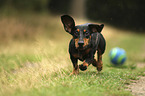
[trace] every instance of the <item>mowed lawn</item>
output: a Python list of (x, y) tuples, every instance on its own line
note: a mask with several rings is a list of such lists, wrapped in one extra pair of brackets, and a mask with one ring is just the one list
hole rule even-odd
[[(64, 31), (59, 16), (41, 15), (28, 15), (26, 16), (20, 16), (2, 17), (0, 21), (0, 45), (0, 96), (90, 96), (131, 96), (131, 92), (124, 90), (128, 87), (125, 86), (133, 82), (130, 80), (136, 80), (140, 78), (137, 76), (144, 76), (145, 67), (137, 67), (141, 63), (145, 63), (145, 34), (134, 34), (129, 31), (117, 29), (110, 26), (106, 25), (102, 32), (102, 33), (106, 39), (107, 45), (105, 54), (103, 56), (103, 70), (98, 74), (96, 68), (90, 65), (86, 72), (80, 71), (80, 74), (78, 75), (69, 76), (73, 69), (71, 62), (69, 58), (68, 48), (69, 42), (72, 37)], [(127, 60), (125, 64), (121, 66), (115, 67), (110, 63), (108, 54), (110, 50), (115, 47), (120, 47), (125, 49), (127, 53)], [(89, 21), (76, 20), (77, 25), (81, 23), (86, 23)], [(79, 62), (80, 65), (83, 62)]]

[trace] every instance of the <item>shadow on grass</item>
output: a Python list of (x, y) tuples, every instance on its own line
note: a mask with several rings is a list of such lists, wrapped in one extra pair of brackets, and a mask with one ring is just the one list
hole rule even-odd
[[(92, 68), (92, 70), (88, 69), (89, 70), (83, 71), (79, 70), (79, 74), (77, 75), (72, 75), (70, 76), (71, 71), (72, 72), (71, 68), (69, 68), (61, 69), (61, 71), (55, 72), (52, 74), (51, 73), (51, 77), (64, 77), (62, 76), (66, 77), (71, 77), (78, 76), (76, 77), (80, 76), (79, 77), (83, 76), (87, 77), (92, 76), (99, 76), (104, 75), (107, 73), (105, 72), (109, 73), (107, 71), (111, 72), (109, 71), (113, 72), (111, 71), (113, 68), (113, 70), (120, 69), (125, 70), (123, 69), (128, 70), (134, 70), (138, 67), (136, 65), (132, 63), (128, 63), (128, 64), (119, 65), (117, 66), (112, 64), (108, 64), (104, 66), (105, 68), (100, 72), (99, 72), (95, 69)], [(110, 68), (112, 69), (110, 71)], [(109, 68), (109, 70), (107, 69), (108, 68)]]
[(134, 64), (127, 64), (119, 65), (109, 64), (105, 66), (115, 68), (122, 69), (129, 69), (133, 70), (136, 69), (137, 65), (136, 67), (136, 64), (132, 63)]
[(82, 76), (86, 75), (86, 76), (90, 75), (90, 76), (94, 75), (99, 76), (99, 75), (103, 75), (103, 74), (102, 70), (101, 72), (98, 72), (97, 70), (95, 71), (85, 71), (87, 72), (81, 71), (80, 70), (79, 75)]

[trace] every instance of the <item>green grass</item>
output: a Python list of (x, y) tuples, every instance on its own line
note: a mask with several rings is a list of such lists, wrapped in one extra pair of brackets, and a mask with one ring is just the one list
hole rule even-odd
[[(71, 62), (69, 58), (68, 49), (69, 40), (71, 39), (71, 36), (64, 31), (60, 21), (58, 16), (54, 17), (47, 15), (45, 16), (36, 16), (35, 15), (33, 19), (32, 16), (24, 17), (25, 23), (19, 22), (18, 25), (22, 25), (27, 28), (28, 27), (27, 23), (31, 25), (29, 29), (35, 29), (36, 33), (37, 34), (33, 34), (33, 41), (32, 39), (25, 41), (21, 41), (15, 39), (13, 39), (13, 35), (7, 35), (8, 39), (9, 40), (5, 40), (7, 43), (1, 45), (0, 50), (0, 77), (1, 75), (0, 82), (0, 96), (75, 96), (89, 96), (87, 95), (96, 96), (131, 96), (130, 92), (125, 90), (126, 86), (132, 82), (129, 80), (138, 80), (140, 75), (145, 76), (144, 72), (145, 68), (138, 68), (137, 63), (141, 62), (145, 63), (145, 53), (143, 49), (145, 48), (144, 38), (144, 34), (138, 35), (140, 34), (132, 34), (127, 31), (113, 28), (106, 25), (103, 31), (103, 34), (107, 42), (107, 46), (105, 54), (103, 56), (103, 69), (101, 73), (97, 73), (96, 69), (92, 66), (89, 66), (88, 70), (84, 72), (80, 71), (80, 74), (78, 75), (69, 76), (73, 68)], [(108, 57), (109, 51), (114, 47), (120, 47), (125, 49), (127, 53), (127, 59), (126, 63), (122, 66), (118, 66), (116, 67), (111, 64), (109, 60), (109, 55)], [(13, 20), (9, 24), (15, 28), (10, 29), (15, 33), (16, 26), (12, 25), (16, 20), (21, 21), (21, 17)], [(22, 30), (24, 33), (24, 27), (18, 30)], [(32, 36), (33, 31), (28, 35)], [(31, 18), (31, 22), (29, 21)], [(29, 30), (27, 30), (29, 34)], [(20, 35), (20, 37), (24, 35)]]

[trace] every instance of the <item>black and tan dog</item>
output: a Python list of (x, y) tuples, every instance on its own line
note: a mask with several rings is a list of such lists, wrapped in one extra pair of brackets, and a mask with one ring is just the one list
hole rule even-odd
[[(61, 20), (64, 26), (65, 31), (72, 35), (73, 37), (70, 42), (69, 47), (70, 58), (73, 64), (73, 66), (74, 68), (72, 73), (70, 74), (78, 74), (79, 72), (79, 68), (83, 71), (87, 69), (87, 67), (91, 64), (96, 67), (98, 71), (101, 71), (102, 69), (103, 64), (102, 61), (102, 54), (104, 53), (106, 44), (105, 40), (101, 32), (104, 26), (104, 24), (100, 24), (102, 25), (88, 23), (80, 25), (75, 26), (75, 23), (72, 17), (68, 15), (63, 15), (62, 17), (61, 15)], [(98, 57), (98, 62), (95, 58), (94, 60), (94, 56), (97, 51)], [(82, 64), (78, 66), (77, 61), (78, 63), (78, 59), (84, 62)]]

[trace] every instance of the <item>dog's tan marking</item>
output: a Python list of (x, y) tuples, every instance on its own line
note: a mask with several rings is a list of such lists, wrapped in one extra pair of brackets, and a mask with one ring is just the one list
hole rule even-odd
[(74, 39), (75, 41), (75, 47), (78, 48), (80, 46), (78, 44), (79, 38)]
[(83, 47), (87, 46), (88, 45), (91, 38), (91, 36), (88, 38), (84, 38), (83, 41), (84, 39), (84, 43)]
[(70, 76), (73, 75), (78, 75), (79, 73), (79, 66), (77, 65), (75, 69), (74, 67), (72, 74), (71, 72)]
[(80, 32), (79, 28), (78, 30), (77, 28), (77, 32)]
[(83, 61), (83, 66), (87, 66), (88, 68), (89, 64), (87, 62)]

